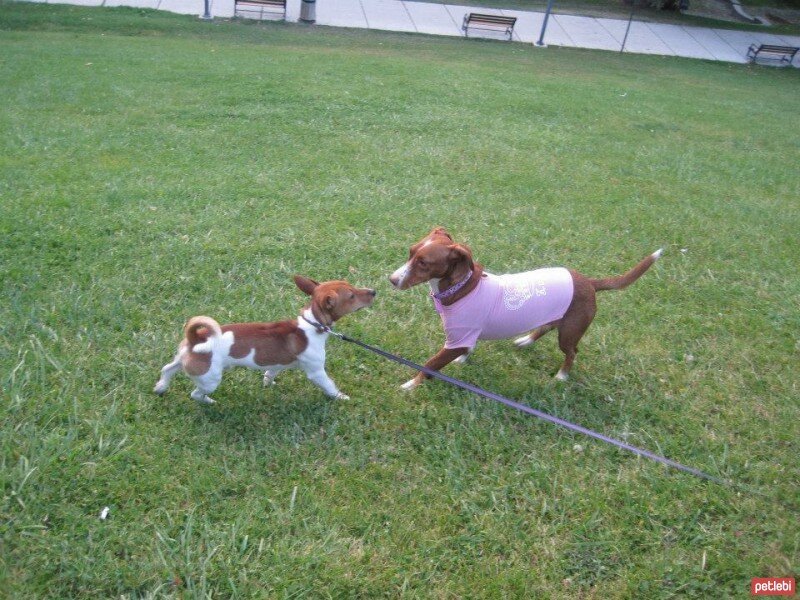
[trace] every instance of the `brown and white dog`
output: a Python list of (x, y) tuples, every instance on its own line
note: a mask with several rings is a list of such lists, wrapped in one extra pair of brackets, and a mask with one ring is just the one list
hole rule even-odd
[[(445, 346), (424, 365), (437, 371), (453, 361), (464, 362), (478, 339), (501, 339), (527, 333), (514, 341), (518, 347), (527, 346), (553, 329), (558, 329), (559, 346), (566, 357), (555, 378), (563, 381), (567, 379), (578, 350), (578, 343), (596, 315), (596, 291), (623, 289), (638, 279), (662, 255), (662, 249), (654, 252), (622, 276), (603, 279), (590, 279), (573, 270), (558, 268), (544, 269), (511, 275), (495, 276), (484, 272), (483, 267), (473, 260), (472, 251), (465, 245), (456, 243), (444, 228), (438, 227), (410, 248), (409, 260), (388, 277), (396, 289), (403, 290), (428, 281), (434, 302), (442, 317), (447, 339)], [(427, 376), (421, 373), (401, 387), (409, 391), (421, 384)]]
[(166, 392), (173, 376), (182, 369), (197, 387), (191, 394), (191, 398), (201, 403), (209, 404), (215, 401), (209, 396), (220, 384), (224, 370), (238, 366), (264, 371), (264, 385), (269, 385), (281, 371), (291, 368), (299, 368), (305, 371), (308, 378), (332, 398), (350, 399), (339, 390), (325, 370), (325, 346), (329, 333), (319, 326), (329, 327), (340, 318), (372, 304), (376, 293), (374, 289), (356, 288), (344, 281), (332, 281), (320, 283), (305, 277), (295, 276), (294, 280), (299, 289), (311, 297), (311, 304), (305, 307), (298, 319), (265, 323), (239, 323), (220, 326), (214, 319), (204, 316), (193, 317), (185, 325), (185, 338), (180, 344), (174, 360), (163, 367), (154, 392), (161, 395)]

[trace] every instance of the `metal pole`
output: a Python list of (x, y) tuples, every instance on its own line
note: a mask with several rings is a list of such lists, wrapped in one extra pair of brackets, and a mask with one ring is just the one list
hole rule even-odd
[(209, 0), (204, 0), (204, 13), (200, 18), (203, 20), (212, 20), (213, 18), (211, 14), (210, 13), (210, 4)]
[(634, 14), (636, 0), (631, 0), (631, 10), (625, 34), (620, 51), (621, 54), (624, 50), (626, 42), (629, 32)]
[(545, 46), (544, 41), (544, 37), (550, 13), (551, 13), (554, 1), (555, 0), (548, 0), (546, 11), (543, 23), (539, 40), (534, 44), (541, 47)]

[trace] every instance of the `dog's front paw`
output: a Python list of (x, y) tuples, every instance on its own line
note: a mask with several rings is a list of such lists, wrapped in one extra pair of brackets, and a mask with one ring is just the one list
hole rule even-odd
[(414, 389), (420, 385), (420, 383), (415, 379), (411, 379), (402, 385), (401, 388), (405, 391), (410, 391)]
[(166, 392), (168, 388), (168, 384), (160, 380), (159, 380), (152, 391), (159, 396), (163, 396)]
[(559, 370), (555, 376), (555, 380), (563, 382), (569, 380), (569, 374), (570, 373)]
[(342, 392), (338, 392), (335, 397), (338, 400), (350, 400), (350, 397)]
[(465, 364), (469, 359), (469, 353), (465, 353), (453, 360), (454, 363), (459, 364)]

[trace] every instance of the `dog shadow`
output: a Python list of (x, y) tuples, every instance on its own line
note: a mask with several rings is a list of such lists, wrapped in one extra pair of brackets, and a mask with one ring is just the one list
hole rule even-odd
[[(319, 437), (325, 437), (335, 430), (342, 418), (339, 411), (351, 401), (331, 399), (310, 383), (301, 372), (289, 371), (281, 374), (276, 385), (262, 387), (259, 375), (243, 370), (230, 372), (214, 395), (216, 403), (212, 405), (198, 405), (187, 397), (191, 386), (183, 382), (170, 390), (169, 394), (185, 398), (186, 406), (179, 411), (191, 417), (200, 429), (211, 429), (226, 439), (261, 444), (268, 437), (274, 445), (297, 445)], [(566, 383), (555, 381), (552, 375), (554, 360), (558, 358), (557, 352), (548, 349), (516, 354), (510, 362), (507, 356), (497, 357), (489, 353), (479, 353), (466, 364), (449, 369), (449, 374), (555, 416), (578, 422), (585, 426), (603, 428), (621, 419), (620, 407), (608, 402), (608, 393), (601, 384), (578, 373)], [(463, 409), (480, 418), (509, 420), (525, 430), (533, 417), (441, 382), (428, 381), (425, 385), (437, 400), (457, 405), (463, 403)]]
[(283, 381), (265, 388), (250, 380), (239, 382), (232, 377), (221, 386), (214, 395), (216, 403), (212, 405), (197, 405), (193, 411), (194, 419), (200, 424), (206, 426), (211, 425), (223, 429), (222, 433), (231, 438), (247, 442), (261, 440), (266, 436), (272, 438), (277, 442), (283, 441), (296, 444), (317, 434), (336, 418), (335, 414), (342, 401), (328, 397), (320, 390), (304, 381), (291, 381), (291, 374), (282, 374)]
[[(556, 380), (554, 376), (563, 356), (555, 349), (538, 347), (527, 351), (496, 355), (491, 352), (477, 353), (464, 365), (452, 369), (448, 374), (471, 383), (488, 391), (497, 393), (511, 400), (560, 418), (576, 421), (585, 426), (604, 428), (619, 421), (625, 417), (618, 403), (609, 402), (609, 398), (616, 395), (618, 387), (603, 379), (592, 367), (591, 363), (578, 367), (566, 382)], [(469, 408), (481, 416), (488, 418), (506, 418), (523, 423), (536, 418), (486, 398), (480, 397), (437, 381), (442, 398), (453, 402), (470, 398)]]

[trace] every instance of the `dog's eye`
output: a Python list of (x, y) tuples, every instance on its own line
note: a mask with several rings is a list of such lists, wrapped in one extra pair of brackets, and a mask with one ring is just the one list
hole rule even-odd
[(421, 260), (419, 261), (418, 262), (418, 266), (423, 269), (427, 269), (428, 267), (427, 263), (425, 261)]
[(350, 298), (351, 300), (355, 298), (355, 294), (353, 293), (351, 293)]

